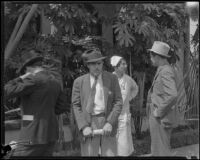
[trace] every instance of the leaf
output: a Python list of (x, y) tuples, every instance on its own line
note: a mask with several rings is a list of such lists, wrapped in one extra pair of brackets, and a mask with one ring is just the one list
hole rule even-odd
[(133, 41), (135, 41), (135, 38), (131, 35), (129, 33), (127, 29), (128, 28), (127, 24), (128, 26), (128, 23), (124, 23), (118, 22), (114, 24), (113, 27), (114, 29), (115, 27), (114, 33), (117, 33), (118, 31), (118, 34), (116, 38), (117, 41), (119, 41), (120, 46), (125, 45), (126, 47), (134, 45), (133, 44), (132, 40)]
[(170, 15), (176, 24), (178, 26), (176, 27), (181, 27), (181, 20), (180, 20), (178, 15), (175, 13), (168, 13), (169, 17)]
[(143, 21), (140, 26), (138, 30), (138, 33), (141, 34), (142, 34), (146, 37), (148, 37), (150, 34), (150, 30), (148, 28), (148, 23), (144, 21)]

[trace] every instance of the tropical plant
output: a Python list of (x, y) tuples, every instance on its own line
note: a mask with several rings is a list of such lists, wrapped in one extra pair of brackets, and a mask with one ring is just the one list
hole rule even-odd
[(195, 5), (195, 6), (188, 9), (187, 7), (187, 10), (189, 15), (192, 20), (197, 21), (197, 27), (193, 37), (192, 38), (191, 44), (192, 44), (194, 48), (194, 52), (190, 52), (189, 59), (189, 67), (188, 71), (184, 74), (184, 77), (182, 83), (186, 84), (185, 85), (186, 90), (187, 98), (186, 108), (184, 112), (185, 114), (185, 118), (186, 122), (190, 123), (197, 127), (198, 127), (199, 119), (199, 75), (199, 3)]

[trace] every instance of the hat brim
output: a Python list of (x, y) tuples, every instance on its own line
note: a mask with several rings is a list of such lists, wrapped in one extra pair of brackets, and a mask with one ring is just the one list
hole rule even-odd
[(90, 63), (99, 61), (105, 59), (107, 57), (103, 57), (95, 59), (85, 61), (86, 63)]
[(17, 71), (17, 73), (22, 73), (26, 67), (36, 62), (42, 61), (43, 59), (43, 57), (41, 56), (37, 56), (39, 57), (35, 57), (31, 59), (30, 59), (23, 64), (22, 67), (20, 67)]
[(162, 56), (167, 57), (165, 58), (170, 58), (170, 56), (162, 54), (151, 49), (146, 49), (149, 51), (154, 52), (154, 53), (159, 55)]

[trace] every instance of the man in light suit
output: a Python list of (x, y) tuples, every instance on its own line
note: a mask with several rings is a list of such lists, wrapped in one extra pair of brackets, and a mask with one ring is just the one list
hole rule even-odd
[(150, 131), (151, 139), (151, 152), (152, 156), (171, 156), (173, 155), (171, 151), (170, 144), (170, 138), (172, 129), (176, 122), (175, 117), (175, 106), (177, 98), (177, 89), (174, 71), (172, 67), (168, 62), (169, 57), (168, 53), (170, 49), (169, 45), (163, 42), (155, 41), (152, 47), (149, 51), (150, 53), (152, 64), (158, 68), (151, 87), (148, 93), (147, 106), (149, 118)]
[[(76, 122), (78, 126), (79, 131), (81, 138), (81, 156), (98, 156), (99, 152), (99, 147), (101, 152), (101, 156), (115, 156), (117, 147), (116, 144), (116, 135), (118, 118), (121, 112), (122, 108), (122, 98), (120, 89), (118, 81), (116, 76), (103, 70), (103, 59), (106, 58), (102, 56), (100, 51), (96, 49), (86, 51), (83, 55), (83, 57), (89, 69), (89, 73), (77, 78), (74, 82), (73, 86), (72, 95), (72, 104)], [(92, 131), (96, 129), (103, 129), (103, 136), (92, 136)]]

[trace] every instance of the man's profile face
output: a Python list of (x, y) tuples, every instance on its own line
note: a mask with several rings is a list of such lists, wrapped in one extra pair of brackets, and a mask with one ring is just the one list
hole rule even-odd
[(94, 76), (99, 76), (101, 73), (103, 69), (103, 61), (101, 60), (96, 62), (91, 62), (87, 64), (87, 66), (89, 69), (90, 74)]
[(154, 67), (158, 66), (159, 56), (153, 53), (150, 53), (150, 58), (153, 66), (156, 66)]

